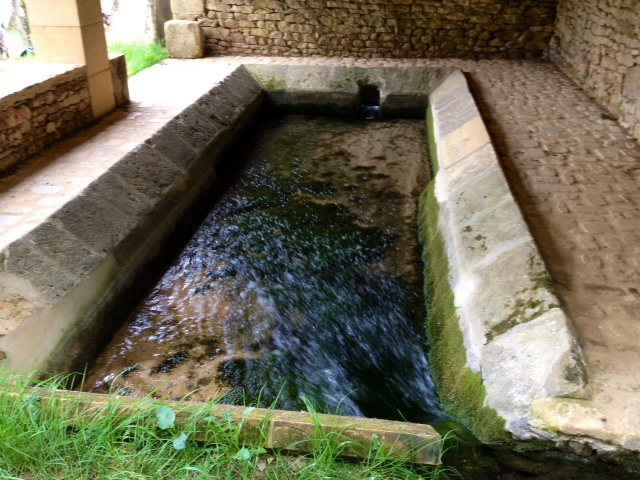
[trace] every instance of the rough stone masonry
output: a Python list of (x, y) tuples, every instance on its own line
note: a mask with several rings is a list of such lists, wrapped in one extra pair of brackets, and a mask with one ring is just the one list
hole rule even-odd
[(288, 56), (315, 55), (338, 56), (354, 56), (367, 58), (448, 57), (499, 58), (539, 58), (546, 55), (553, 28), (557, 0), (527, 0), (519, 2), (507, 0), (339, 0), (335, 1), (303, 0), (208, 0), (200, 7), (201, 1), (180, 0), (172, 2), (174, 20), (198, 20), (205, 36), (205, 54), (220, 53)]

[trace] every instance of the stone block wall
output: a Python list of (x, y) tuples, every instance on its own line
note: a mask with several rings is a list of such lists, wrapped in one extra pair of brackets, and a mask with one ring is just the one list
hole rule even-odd
[(592, 98), (618, 116), (621, 123), (630, 129), (635, 138), (640, 140), (640, 5), (637, 0), (559, 0), (557, 11), (556, 32), (551, 43), (550, 56), (553, 62), (588, 93)]
[(206, 0), (203, 14), (182, 15), (174, 9), (174, 19), (198, 20), (204, 32), (207, 54), (236, 54), (294, 56), (322, 55), (327, 56), (349, 56), (369, 58), (395, 57), (534, 58), (545, 57), (553, 30), (556, 0), (329, 0)]
[[(48, 145), (66, 136), (70, 135), (94, 121), (94, 117), (90, 97), (86, 66), (71, 65), (62, 71), (52, 75), (43, 75), (40, 81), (35, 82), (29, 77), (25, 78), (23, 88), (0, 98), (0, 172), (5, 171), (40, 151)], [(125, 58), (122, 54), (110, 57), (111, 71), (117, 106), (127, 103), (129, 99)]]
[(93, 116), (85, 66), (72, 68), (62, 74), (19, 91), (0, 99), (0, 171), (5, 170), (43, 149), (47, 145), (74, 131), (93, 120)]

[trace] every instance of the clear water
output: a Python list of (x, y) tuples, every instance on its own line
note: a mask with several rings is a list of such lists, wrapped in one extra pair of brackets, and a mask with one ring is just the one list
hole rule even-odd
[(171, 399), (220, 397), (227, 403), (252, 403), (294, 410), (305, 408), (302, 399), (307, 398), (318, 410), (353, 415), (427, 422), (440, 417), (421, 335), (425, 314), (416, 226), (417, 196), (428, 180), (424, 122), (412, 120), (372, 121), (296, 116), (273, 117), (262, 122), (256, 135), (229, 158), (228, 165), (236, 165), (222, 178), (228, 188), (189, 243), (96, 361), (85, 382), (89, 390), (103, 392), (117, 387), (132, 395), (153, 394)]

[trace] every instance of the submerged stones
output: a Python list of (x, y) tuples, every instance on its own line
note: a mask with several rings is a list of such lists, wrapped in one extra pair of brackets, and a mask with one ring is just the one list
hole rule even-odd
[[(262, 122), (258, 142), (235, 152), (227, 179), (238, 177), (179, 257), (97, 363), (87, 383), (99, 389), (123, 387), (141, 394), (157, 387), (158, 394), (172, 398), (187, 394), (196, 399), (222, 395), (223, 402), (256, 403), (298, 410), (308, 398), (317, 408), (349, 414), (425, 421), (440, 416), (420, 336), (424, 315), (420, 281), (421, 270), (415, 228), (416, 196), (427, 180), (427, 163), (422, 121), (396, 120), (383, 123), (309, 117), (278, 117)], [(116, 378), (125, 364), (141, 367), (125, 377)], [(243, 172), (237, 166), (248, 160)], [(198, 339), (209, 338), (206, 346)]]

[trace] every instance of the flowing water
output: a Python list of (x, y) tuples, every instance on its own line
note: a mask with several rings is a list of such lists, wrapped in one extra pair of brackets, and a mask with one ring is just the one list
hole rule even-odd
[(416, 232), (417, 197), (429, 178), (424, 122), (412, 120), (373, 121), (297, 116), (279, 116), (263, 120), (256, 135), (230, 157), (228, 164), (238, 165), (226, 175), (227, 190), (171, 267), (128, 319), (89, 371), (84, 387), (97, 393), (119, 388), (129, 395), (155, 394), (169, 399), (222, 397), (226, 403), (253, 403), (297, 410), (304, 407), (302, 398), (306, 398), (319, 409), (342, 414), (428, 422), (440, 416), (425, 355), (425, 343), (421, 335), (425, 315), (422, 294), (422, 270)]

